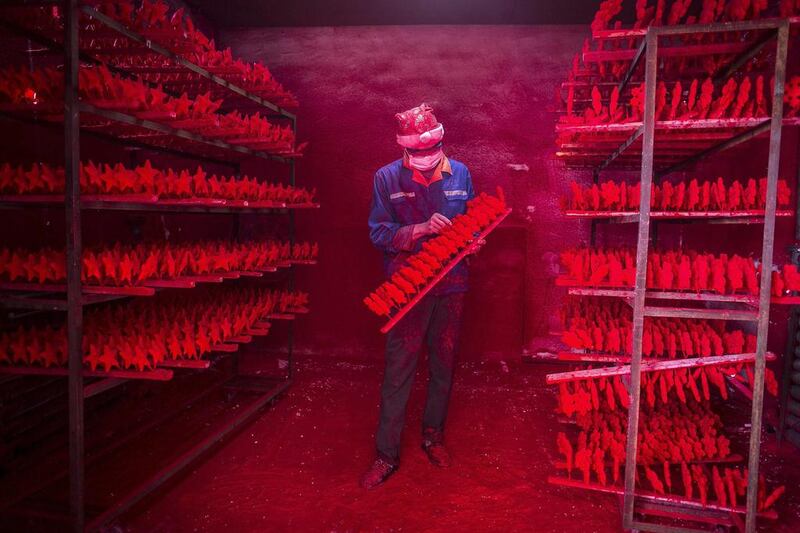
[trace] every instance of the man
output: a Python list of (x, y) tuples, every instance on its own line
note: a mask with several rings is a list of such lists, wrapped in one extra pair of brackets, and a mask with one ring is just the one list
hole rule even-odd
[[(468, 274), (465, 263), (461, 263), (454, 268), (388, 333), (385, 356), (386, 364), (381, 394), (380, 418), (376, 435), (377, 458), (361, 480), (362, 487), (369, 489), (377, 487), (396, 471), (399, 465), (399, 451), (406, 406), (423, 342), (427, 346), (429, 354), (429, 384), (423, 420), (422, 448), (432, 463), (439, 467), (448, 467), (451, 459), (443, 443), (443, 431), (448, 407)], [(370, 238), (374, 245), (383, 252), (386, 275), (390, 276), (403, 265), (408, 256), (419, 251), (423, 242), (450, 224), (453, 217), (466, 211), (466, 204), (474, 195), (471, 177), (466, 166), (445, 156), (442, 149), (443, 125), (436, 120), (431, 107), (424, 104), (396, 115), (398, 126), (397, 143), (405, 149), (402, 158), (381, 168), (375, 175), (372, 207), (369, 218)]]

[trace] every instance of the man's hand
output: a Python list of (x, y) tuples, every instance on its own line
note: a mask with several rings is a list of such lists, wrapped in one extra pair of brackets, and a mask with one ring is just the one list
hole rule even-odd
[(427, 223), (429, 233), (436, 234), (441, 233), (439, 232), (447, 226), (453, 225), (452, 223), (448, 218), (443, 215), (439, 213), (434, 213)]
[(414, 225), (413, 236), (414, 240), (424, 236), (441, 233), (439, 232), (447, 226), (452, 225), (452, 222), (445, 216), (439, 213), (434, 213), (428, 221)]

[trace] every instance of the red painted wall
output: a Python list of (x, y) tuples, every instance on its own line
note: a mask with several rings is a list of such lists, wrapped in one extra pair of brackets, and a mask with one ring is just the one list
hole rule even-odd
[[(478, 190), (493, 191), (498, 184), (504, 188), (515, 213), (493, 236), (473, 268), (473, 285), (469, 297), (461, 357), (470, 358), (516, 356), (524, 348), (535, 349), (545, 343), (548, 332), (558, 327), (558, 311), (563, 292), (552, 287), (559, 249), (588, 240), (588, 223), (565, 221), (559, 214), (558, 201), (572, 178), (591, 179), (587, 172), (570, 173), (554, 160), (553, 94), (586, 36), (586, 26), (399, 26), (316, 28), (248, 29), (223, 31), (219, 38), (244, 58), (264, 61), (300, 99), (299, 136), (312, 142), (306, 156), (299, 164), (299, 182), (318, 187), (323, 209), (299, 216), (299, 235), (320, 240), (321, 264), (301, 274), (299, 286), (311, 290), (314, 313), (298, 325), (300, 349), (323, 353), (381, 356), (382, 337), (378, 332), (379, 321), (364, 308), (360, 299), (381, 281), (380, 254), (370, 246), (366, 225), (373, 171), (401, 154), (394, 142), (394, 113), (424, 101), (431, 103), (446, 129), (446, 153), (470, 166)], [(742, 246), (760, 256), (759, 227), (662, 228), (660, 242), (678, 246), (681, 235), (688, 246), (742, 251)], [(766, 174), (765, 142), (744, 146), (699, 168), (696, 175), (746, 177)], [(599, 243), (632, 243), (636, 227), (601, 229)], [(792, 221), (779, 224), (777, 252), (782, 252), (792, 236)], [(794, 150), (785, 150), (783, 175), (793, 178), (796, 159)], [(781, 349), (785, 321), (776, 319), (774, 349)], [(511, 171), (508, 164), (528, 164), (529, 171)], [(790, 149), (798, 140), (790, 131), (785, 142)]]
[[(553, 311), (551, 283), (547, 275), (553, 250), (560, 248), (566, 233), (557, 213), (557, 196), (565, 186), (562, 169), (551, 159), (554, 143), (552, 104), (554, 89), (583, 39), (587, 28), (512, 26), (402, 26), (374, 27), (257, 29), (222, 32), (220, 40), (244, 58), (263, 60), (300, 99), (299, 136), (311, 143), (306, 157), (299, 164), (299, 182), (317, 186), (323, 209), (299, 216), (299, 234), (320, 240), (321, 264), (301, 277), (300, 286), (311, 290), (314, 313), (298, 326), (303, 347), (316, 351), (331, 351), (380, 356), (382, 343), (378, 320), (364, 308), (361, 299), (381, 281), (380, 255), (369, 243), (366, 223), (374, 171), (402, 154), (394, 141), (394, 114), (426, 100), (446, 127), (446, 153), (470, 166), (477, 190), (492, 191), (499, 185), (504, 188), (516, 213), (495, 233), (473, 268), (473, 286), (469, 298), (463, 349), (465, 358), (487, 354), (517, 354), (530, 336), (544, 334)], [(527, 163), (531, 171), (512, 171), (507, 164)], [(576, 225), (567, 232), (574, 240)]]

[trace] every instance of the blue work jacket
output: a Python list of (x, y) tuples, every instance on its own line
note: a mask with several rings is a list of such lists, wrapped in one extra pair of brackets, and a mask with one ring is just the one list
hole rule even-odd
[[(433, 236), (423, 237), (414, 242), (411, 238), (412, 225), (427, 221), (436, 211), (450, 219), (466, 212), (466, 202), (475, 196), (471, 176), (465, 164), (444, 157), (430, 180), (426, 180), (419, 172), (409, 167), (407, 160), (399, 159), (379, 169), (374, 176), (373, 198), (369, 220), (370, 240), (384, 255), (384, 267), (387, 278), (402, 267), (409, 255), (420, 251), (422, 243)], [(462, 261), (447, 274), (430, 293), (436, 295), (442, 295), (467, 291), (468, 273), (466, 264)]]

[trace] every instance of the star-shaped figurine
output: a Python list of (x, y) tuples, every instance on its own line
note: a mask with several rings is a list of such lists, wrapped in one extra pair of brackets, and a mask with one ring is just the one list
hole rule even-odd
[(27, 362), (32, 365), (39, 363), (44, 364), (45, 358), (45, 351), (49, 349), (53, 357), (55, 356), (52, 344), (48, 347), (46, 342), (41, 342), (44, 340), (43, 336), (35, 333), (39, 333), (35, 331), (33, 335), (29, 335), (27, 346)]
[(9, 163), (4, 163), (0, 168), (0, 191), (8, 192), (12, 192), (16, 191), (20, 181), (18, 178), (18, 169), (13, 168)]
[(147, 21), (149, 27), (159, 27), (162, 22), (166, 21), (166, 15), (169, 10), (169, 6), (163, 1), (153, 2), (152, 8), (149, 13), (149, 17)]
[(89, 348), (83, 359), (84, 363), (89, 365), (90, 370), (94, 371), (101, 365), (101, 361), (102, 351), (98, 347), (97, 343), (91, 342), (89, 344)]
[(248, 326), (248, 321), (245, 316), (241, 314), (235, 318), (233, 325), (233, 331), (236, 336), (247, 330)]
[(24, 192), (32, 192), (41, 191), (44, 187), (45, 183), (42, 179), (40, 166), (38, 164), (34, 164), (30, 170), (24, 174), (25, 181)]
[(196, 259), (196, 272), (199, 274), (205, 274), (210, 272), (210, 259), (204, 250), (201, 250), (198, 255)]
[(119, 334), (115, 339), (114, 345), (122, 362), (122, 368), (136, 368), (137, 364), (135, 346), (131, 339)]
[(81, 96), (90, 99), (96, 99), (102, 96), (101, 85), (98, 79), (97, 69), (81, 69), (79, 72), (79, 85), (81, 89)]
[(117, 281), (121, 284), (126, 284), (130, 285), (133, 281), (133, 272), (135, 266), (128, 253), (125, 253), (119, 263), (119, 277)]
[(159, 176), (160, 172), (153, 168), (149, 159), (144, 162), (144, 164), (137, 167), (134, 172), (136, 174), (139, 186), (142, 190), (149, 193), (153, 191), (156, 178)]
[(99, 360), (99, 364), (103, 366), (103, 370), (108, 371), (112, 370), (120, 366), (119, 360), (116, 352), (113, 348), (108, 339), (107, 342), (103, 345), (102, 349), (102, 353)]
[(100, 258), (103, 267), (104, 275), (105, 273), (104, 279), (109, 281), (113, 283), (116, 283), (118, 279), (117, 264), (113, 255), (109, 251), (105, 251), (101, 253)]
[(176, 115), (178, 119), (184, 119), (189, 118), (190, 114), (190, 109), (193, 103), (193, 102), (188, 96), (186, 92), (183, 92), (179, 98), (173, 99), (170, 102)]
[(209, 187), (210, 197), (215, 198), (223, 198), (223, 186), (219, 179), (218, 179), (216, 175), (212, 175), (208, 182)]
[(147, 369), (152, 368), (152, 363), (148, 357), (148, 351), (142, 343), (140, 338), (140, 342), (131, 343), (131, 347), (133, 354), (132, 361), (135, 368), (140, 371)]
[(232, 324), (227, 314), (222, 320), (220, 325), (222, 332), (223, 339), (227, 339), (233, 335), (232, 330)]
[(19, 327), (10, 345), (10, 348), (12, 356), (12, 360), (14, 364), (28, 363), (28, 353), (27, 348), (30, 335), (21, 327)]
[(169, 335), (167, 342), (167, 346), (169, 353), (173, 359), (177, 359), (181, 357), (182, 351), (181, 342), (178, 335), (177, 329), (173, 328)]
[(194, 358), (197, 356), (196, 345), (193, 333), (188, 333), (184, 330), (185, 335), (183, 339), (181, 344), (183, 353), (186, 357)]
[(102, 184), (100, 190), (107, 193), (113, 193), (118, 192), (118, 181), (117, 176), (112, 167), (108, 164), (104, 164), (102, 173), (100, 177)]
[(157, 252), (153, 251), (147, 255), (147, 259), (141, 264), (140, 270), (136, 280), (140, 282), (147, 279), (153, 278), (157, 276), (158, 262), (158, 256)]
[(38, 270), (38, 265), (37, 256), (31, 253), (26, 253), (23, 260), (23, 267), (25, 274), (25, 279), (30, 282), (34, 282), (37, 276)]
[(194, 103), (192, 107), (192, 112), (193, 118), (201, 118), (205, 114), (212, 113), (211, 109), (213, 104), (213, 103), (210, 97), (210, 92), (206, 92), (208, 93), (197, 95), (195, 98)]
[(182, 249), (177, 251), (176, 266), (176, 275), (182, 275), (188, 272), (192, 256), (186, 249)]
[(222, 343), (222, 332), (221, 328), (220, 323), (217, 319), (212, 319), (208, 321), (208, 336), (211, 344), (214, 345)]
[(83, 269), (83, 279), (88, 282), (100, 283), (102, 279), (102, 274), (100, 270), (100, 266), (94, 253), (90, 251), (86, 251), (82, 259)]
[(189, 198), (192, 197), (191, 177), (187, 170), (183, 170), (174, 184), (175, 185), (174, 192), (177, 196)]
[(133, 17), (132, 17), (134, 8), (133, 3), (129, 1), (124, 1), (120, 2), (113, 2), (117, 7), (117, 17), (122, 23), (128, 24), (132, 21)]
[(159, 336), (158, 338), (153, 338), (148, 346), (148, 351), (152, 358), (153, 362), (157, 365), (165, 360), (167, 354), (167, 350), (165, 345), (163, 341), (163, 337)]
[(161, 276), (171, 279), (177, 277), (176, 268), (176, 262), (169, 248), (167, 248), (162, 255), (161, 268)]
[(82, 167), (88, 178), (88, 182), (92, 191), (101, 191), (105, 190), (105, 182), (103, 178), (102, 170), (91, 161)]
[(211, 351), (211, 341), (210, 337), (207, 332), (207, 329), (203, 327), (199, 327), (197, 331), (197, 339), (196, 337), (198, 351), (198, 355), (202, 356), (202, 355), (207, 353)]
[(213, 271), (218, 272), (227, 272), (231, 270), (231, 266), (235, 261), (233, 255), (221, 250), (214, 255), (212, 260), (213, 266)]
[(35, 273), (35, 279), (40, 283), (44, 283), (48, 281), (54, 281), (51, 272), (51, 258), (46, 254), (41, 254), (33, 268)]
[(120, 97), (121, 101), (126, 102), (131, 109), (144, 109), (146, 106), (148, 91), (148, 87), (143, 84), (143, 83), (125, 79), (118, 79), (117, 82), (118, 83), (122, 93)]
[(13, 252), (5, 267), (6, 272), (10, 281), (15, 281), (18, 279), (25, 279), (26, 271), (24, 264), (24, 260), (18, 252)]
[(197, 170), (192, 177), (192, 181), (194, 193), (194, 196), (203, 197), (207, 196), (209, 191), (209, 184), (206, 178), (206, 174), (202, 168), (203, 167), (198, 166)]
[(40, 177), (43, 187), (46, 192), (58, 192), (63, 184), (59, 180), (54, 170), (46, 164), (42, 164), (41, 167)]
[(137, 174), (123, 167), (116, 172), (118, 188), (120, 193), (137, 192), (139, 184), (137, 182)]

